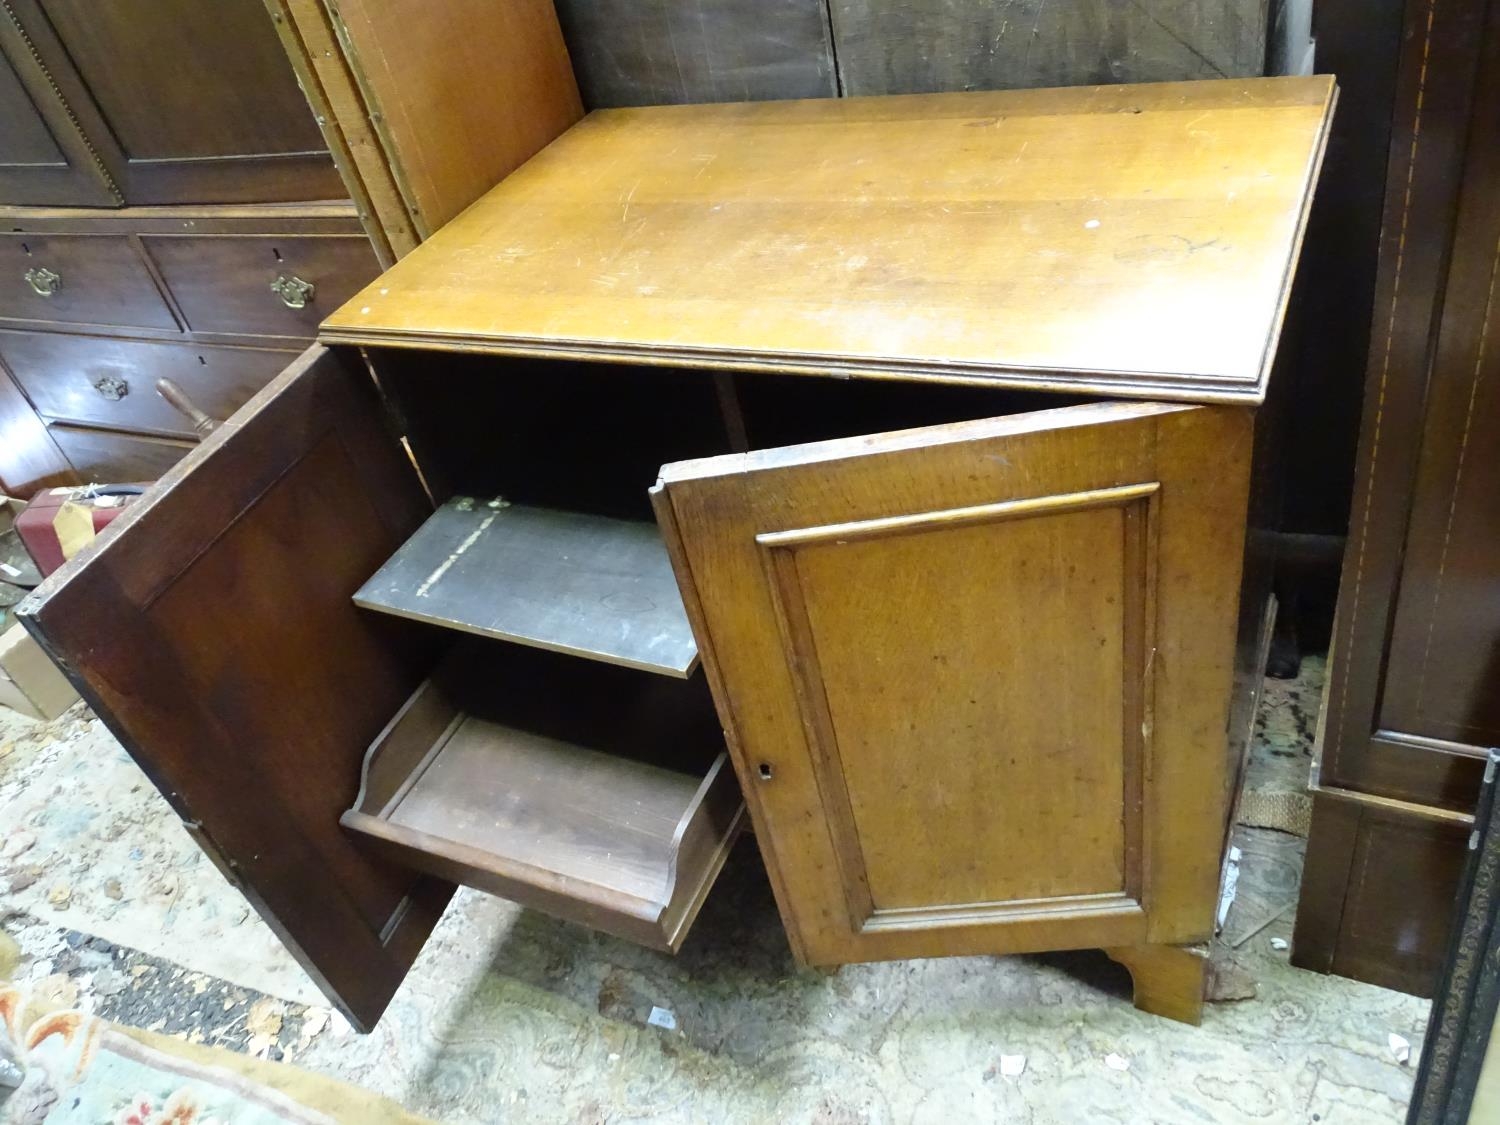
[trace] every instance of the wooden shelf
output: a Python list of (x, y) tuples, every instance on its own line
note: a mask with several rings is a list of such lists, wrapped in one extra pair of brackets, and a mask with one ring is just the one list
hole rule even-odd
[(692, 675), (699, 653), (665, 547), (654, 524), (462, 497), (447, 501), (353, 597), (361, 607), (480, 635), (680, 678)]
[[(462, 692), (450, 692), (441, 673), (418, 690), (368, 751), (359, 796), (340, 821), (408, 866), (663, 950), (677, 950), (739, 831), (744, 806), (732, 770), (697, 711), (697, 694), (679, 685), (677, 706), (660, 707), (660, 692), (651, 705), (678, 714), (648, 732), (614, 733), (632, 720), (629, 708), (617, 711), (618, 693), (605, 684), (593, 716), (573, 723), (569, 733), (595, 732), (586, 744), (465, 711)], [(707, 772), (689, 772), (612, 752), (673, 730), (696, 746), (665, 746), (662, 761), (709, 761)], [(523, 674), (513, 688), (522, 715), (531, 710), (532, 685)]]

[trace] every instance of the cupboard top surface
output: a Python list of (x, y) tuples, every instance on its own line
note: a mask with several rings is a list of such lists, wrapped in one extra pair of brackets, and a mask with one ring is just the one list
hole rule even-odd
[(590, 114), (324, 322), (324, 341), (573, 356), (682, 365), (995, 381), (1190, 400), (1261, 398), (1335, 98), (1332, 78), (1312, 77), (606, 110)]

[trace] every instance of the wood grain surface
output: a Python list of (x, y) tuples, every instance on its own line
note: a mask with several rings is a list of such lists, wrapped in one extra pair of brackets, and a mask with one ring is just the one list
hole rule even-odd
[(765, 369), (986, 380), (1194, 400), (1261, 399), (1334, 97), (1331, 78), (1308, 78), (614, 110), (593, 113), (325, 322), (322, 339)]
[(814, 965), (889, 958), (1200, 941), (1211, 935), (1224, 821), (1225, 726), (1228, 719), (1251, 440), (1249, 411), (1114, 402), (666, 465), (658, 500), (736, 764), (795, 952)]

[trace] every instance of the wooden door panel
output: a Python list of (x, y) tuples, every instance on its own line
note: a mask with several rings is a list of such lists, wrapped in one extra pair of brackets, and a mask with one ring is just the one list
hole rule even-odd
[(130, 204), (269, 202), (345, 198), (342, 183), (268, 14), (259, 0), (110, 0), (10, 0), (47, 70)]
[[(801, 695), (816, 712), (816, 728), (835, 734), (821, 746), (820, 785), (845, 788), (852, 817), (835, 826), (860, 853), (874, 911), (1130, 892), (1139, 885), (1138, 863), (1126, 868), (1126, 850), (1139, 855), (1136, 818), (1125, 813), (1140, 803), (1140, 731), (1128, 729), (1125, 685), (1133, 689), (1128, 711), (1139, 714), (1144, 631), (1138, 590), (1147, 590), (1149, 485), (1112, 494), (1049, 497), (1038, 503), (921, 513), (899, 527), (846, 525), (762, 537)], [(872, 591), (895, 606), (919, 606), (932, 588), (957, 612), (871, 612)], [(1037, 793), (1041, 798), (997, 819), (991, 802), (969, 800), (970, 794)], [(1066, 667), (1046, 659), (1036, 640), (1053, 632), (1079, 640)], [(979, 694), (961, 666), (977, 662), (1004, 673)], [(909, 817), (912, 807), (942, 811), (941, 818)], [(976, 861), (976, 856), (1011, 856), (1005, 865)], [(1025, 748), (1049, 744), (1048, 754), (1030, 755)], [(1071, 840), (1065, 854), (1054, 848), (1059, 837)]]
[(1224, 756), (1251, 438), (1248, 411), (1112, 403), (666, 466), (659, 499), (745, 791), (795, 950), (812, 963), (1204, 939), (1211, 931), (1224, 810)]
[(356, 610), (350, 596), (431, 510), (413, 471), (384, 429), (381, 408), (366, 378), (336, 355), (312, 348), (178, 465), (91, 548), (54, 576), (21, 606), (18, 614), (330, 997), (362, 1027), (378, 1018), (452, 890), (370, 855), (341, 830), (337, 821), (356, 793), (364, 750), (429, 670), (431, 654), (420, 641)]
[(0, 9), (0, 106), (0, 204), (61, 206), (78, 205), (114, 205), (121, 202), (94, 160), (58, 92), (48, 86), (46, 73), (27, 49), (26, 44), (8, 9)]
[[(1500, 195), (1500, 145), (1472, 144), (1468, 153), (1421, 428), (1421, 451), (1414, 482), (1377, 729), (1478, 747), (1500, 743), (1500, 601), (1494, 593), (1500, 549), (1500, 351)], [(1500, 128), (1500, 15), (1492, 14), (1470, 128), (1474, 137), (1494, 137)]]

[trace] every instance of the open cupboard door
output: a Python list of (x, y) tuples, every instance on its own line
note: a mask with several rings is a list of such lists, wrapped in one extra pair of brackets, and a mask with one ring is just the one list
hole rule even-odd
[(21, 606), (18, 614), (178, 812), (189, 831), (252, 903), (342, 1012), (365, 1030), (377, 1021), (451, 895), (453, 886), (388, 862), (355, 842), (338, 824), (358, 788), (365, 749), (429, 671), (434, 651), (403, 623), (362, 613), (350, 596), (429, 515), (432, 508), (400, 444), (386, 430), (382, 406), (367, 374), (344, 357), (315, 346), (182, 461), (88, 549), (46, 582)]
[(1115, 402), (669, 464), (655, 494), (758, 836), (796, 955), (817, 965), (953, 954), (1103, 947), (1127, 960), (1136, 947), (1198, 942), (1210, 936), (1224, 814), (1224, 752), (1248, 483), (1250, 412), (1237, 409)]

